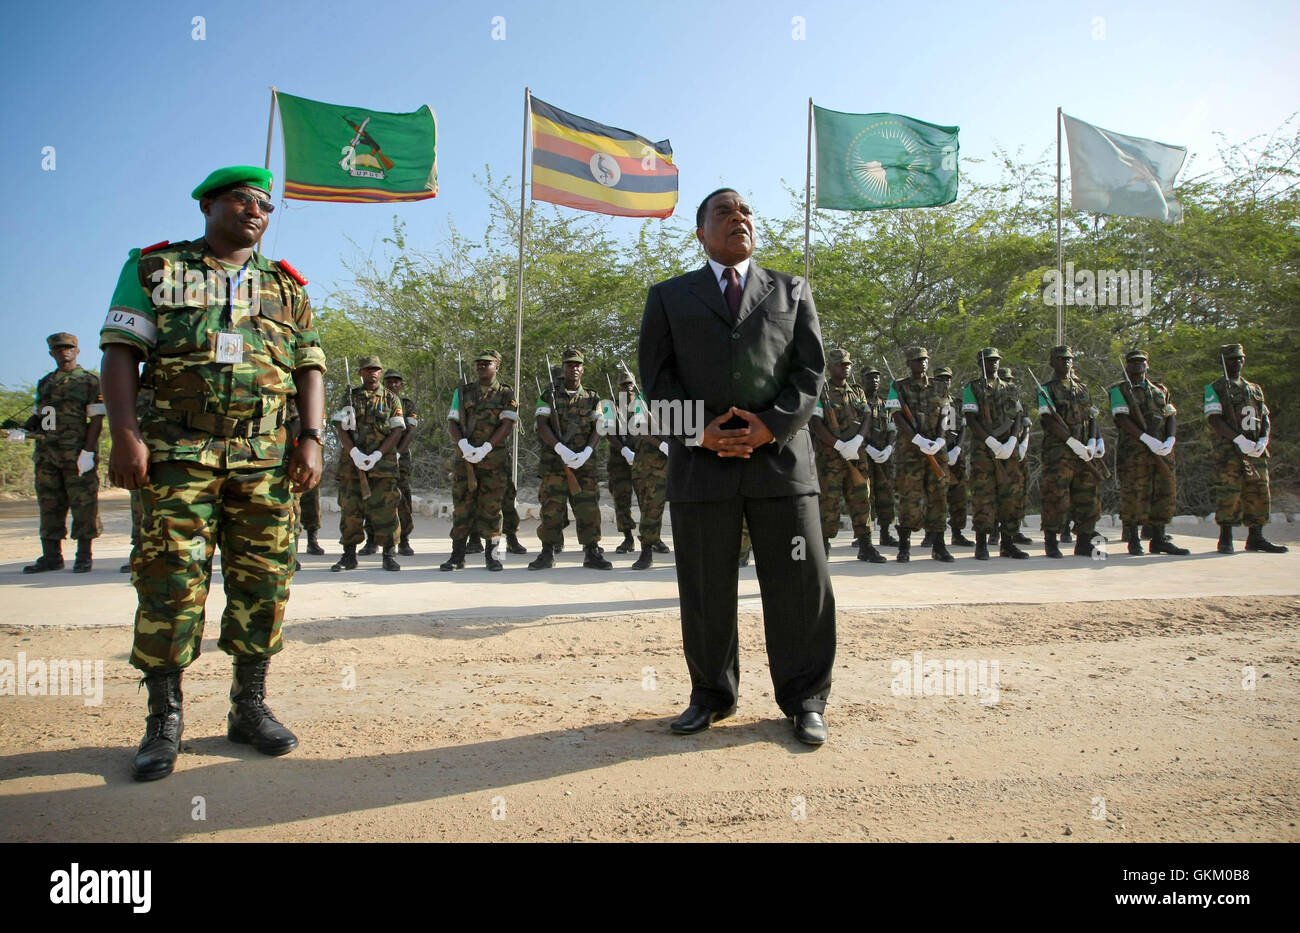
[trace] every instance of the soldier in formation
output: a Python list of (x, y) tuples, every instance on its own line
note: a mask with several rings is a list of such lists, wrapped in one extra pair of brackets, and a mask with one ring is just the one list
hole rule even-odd
[[(947, 490), (948, 516), (952, 546), (972, 546), (973, 542), (966, 538), (963, 533), (967, 521), (969, 492), (968, 475), (969, 456), (965, 439), (968, 432), (954, 402), (949, 405), (944, 416), (946, 451), (950, 473), (952, 478)], [(937, 369), (934, 377), (941, 390), (951, 396), (952, 368), (944, 366)]]
[(894, 381), (885, 404), (899, 430), (896, 457), (896, 485), (900, 511), (897, 561), (910, 561), (910, 535), (913, 530), (922, 529), (930, 533), (933, 558), (944, 562), (954, 561), (943, 540), (947, 508), (947, 487), (951, 476), (946, 464), (944, 429), (944, 415), (953, 400), (928, 373), (929, 355), (925, 347), (908, 348), (906, 356), (912, 375), (901, 381)]
[(413, 505), (411, 485), (412, 465), (411, 445), (418, 431), (419, 419), (412, 399), (403, 395), (404, 378), (399, 372), (390, 370), (384, 373), (384, 386), (393, 394), (398, 397), (402, 405), (405, 429), (396, 449), (398, 464), (397, 484), (399, 497), (398, 502), (399, 539), (398, 555), (413, 556), (415, 552), (409, 543), (413, 530)]
[(617, 397), (611, 400), (614, 404), (606, 419), (609, 451), (607, 467), (609, 491), (614, 504), (616, 527), (624, 539), (615, 549), (615, 553), (631, 553), (636, 547), (632, 532), (636, 527), (631, 511), (631, 505), (634, 492), (632, 473), (638, 439), (628, 433), (629, 425), (619, 423), (618, 410), (628, 411), (636, 405), (635, 385), (631, 373), (620, 373)]
[(1071, 347), (1062, 345), (1052, 348), (1049, 358), (1055, 376), (1039, 389), (1038, 410), (1044, 433), (1042, 459), (1041, 497), (1045, 556), (1056, 559), (1064, 558), (1057, 540), (1074, 524), (1076, 538), (1074, 552), (1075, 556), (1093, 556), (1095, 552), (1094, 538), (1101, 511), (1100, 485), (1107, 473), (1104, 463), (1106, 448), (1097, 419), (1098, 411), (1086, 386), (1077, 377), (1073, 369), (1073, 353)]
[(870, 479), (873, 517), (879, 530), (879, 542), (881, 546), (897, 546), (897, 541), (890, 531), (890, 525), (894, 523), (896, 513), (893, 455), (898, 428), (885, 406), (885, 400), (878, 395), (882, 376), (880, 370), (873, 368), (865, 371), (863, 387), (867, 398), (867, 410), (872, 424), (863, 448), (867, 455), (862, 472)]
[(970, 487), (976, 537), (975, 558), (989, 560), (988, 538), (995, 529), (1000, 532), (1000, 556), (1025, 560), (1029, 555), (1020, 550), (1014, 539), (1024, 515), (1025, 505), (1022, 475), (1028, 442), (1028, 430), (1023, 417), (1023, 408), (1017, 388), (997, 375), (1000, 352), (987, 346), (976, 355), (983, 376), (967, 383), (962, 394), (962, 412), (971, 434)]

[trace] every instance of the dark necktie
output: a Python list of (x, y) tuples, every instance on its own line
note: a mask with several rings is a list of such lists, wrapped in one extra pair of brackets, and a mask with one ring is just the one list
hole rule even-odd
[(736, 320), (741, 302), (742, 289), (738, 272), (734, 267), (727, 267), (723, 273), (723, 277), (726, 282), (724, 296), (731, 313), (733, 322)]

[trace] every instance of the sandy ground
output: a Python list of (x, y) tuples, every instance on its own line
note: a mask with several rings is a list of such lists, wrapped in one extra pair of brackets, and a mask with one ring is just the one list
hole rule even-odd
[[(1192, 557), (974, 563), (968, 549), (947, 566), (922, 558), (881, 570), (853, 561), (844, 536), (831, 556), (840, 617), (836, 681), (827, 715), (832, 740), (819, 750), (797, 744), (771, 698), (752, 568), (742, 574), (742, 693), (738, 715), (695, 737), (672, 737), (666, 728), (688, 697), (670, 559), (649, 574), (583, 572), (572, 547), (550, 574), (529, 574), (517, 558), (503, 574), (437, 574), (447, 528), (426, 519), (402, 573), (327, 573), (334, 556), (307, 559), (291, 600), (285, 651), (272, 662), (270, 703), (303, 742), (290, 756), (271, 760), (223, 738), (229, 663), (214, 645), (221, 598), (213, 593), (203, 655), (185, 675), (186, 731), (176, 773), (164, 781), (137, 785), (127, 767), (143, 727), (144, 697), (127, 662), (134, 591), (115, 570), (126, 552), (124, 499), (109, 495), (94, 574), (20, 574), (37, 549), (32, 505), (0, 503), (0, 665), (59, 659), (103, 661), (102, 697), (0, 695), (0, 841), (229, 840), (1257, 840), (1296, 841), (1300, 799), (1300, 554), (1216, 556), (1208, 528), (1174, 529)], [(986, 688), (908, 678), (899, 668), (920, 659), (984, 664)], [(1269, 529), (1275, 541), (1300, 541), (1296, 524)]]

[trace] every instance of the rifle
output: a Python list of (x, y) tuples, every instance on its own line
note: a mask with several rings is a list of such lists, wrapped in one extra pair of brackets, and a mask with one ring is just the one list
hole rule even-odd
[[(1127, 367), (1122, 367), (1130, 392), (1126, 394), (1121, 385), (1120, 390), (1129, 403), (1129, 416), (1135, 423), (1142, 433), (1149, 433), (1145, 420), (1133, 394), (1135, 389), (1127, 371)], [(1159, 456), (1147, 449), (1147, 451), (1161, 469), (1172, 478), (1173, 474), (1171, 469), (1163, 457)]]
[[(366, 472), (354, 465), (359, 481), (359, 486), (363, 499), (367, 500), (372, 496)], [(352, 404), (352, 389), (350, 381), (350, 364), (348, 359), (345, 355), (345, 376), (348, 388), (348, 406), (355, 408)], [(347, 432), (355, 447), (359, 447), (357, 433), (354, 429)]]
[[(663, 441), (667, 438), (660, 434), (654, 418), (653, 410), (641, 391), (639, 385), (634, 384), (637, 395), (644, 407), (648, 425), (651, 435)], [(631, 373), (625, 362), (620, 358), (620, 364), (625, 372)]]
[[(548, 419), (552, 433), (558, 443), (562, 443), (557, 412), (556, 408), (558, 393), (554, 384), (552, 384), (552, 397)], [(565, 464), (563, 468), (568, 487), (571, 494), (576, 494), (580, 492), (580, 485), (574, 471)], [(552, 372), (549, 356), (546, 354), (546, 363), (548, 375)]]
[[(838, 440), (842, 440), (837, 418), (831, 405), (825, 382), (822, 389), (824, 408), (832, 435)], [(852, 461), (845, 459), (844, 461), (847, 466), (851, 481), (856, 486), (864, 485), (868, 482)]]
[[(1238, 415), (1229, 397), (1229, 403), (1225, 405), (1223, 415), (1229, 427), (1234, 431), (1234, 435), (1244, 435)], [(1258, 475), (1253, 464), (1249, 458), (1239, 452), (1238, 455), (1242, 465), (1243, 475), (1252, 479), (1257, 479)], [(1226, 367), (1226, 359), (1221, 352), (1221, 361), (1225, 378), (1225, 388), (1230, 396), (1232, 381), (1228, 375)], [(1256, 429), (1257, 441), (1260, 431)], [(1231, 410), (1231, 420), (1227, 414)], [(1235, 442), (1232, 447), (1236, 447)]]
[[(466, 423), (464, 408), (464, 389), (468, 387), (464, 380), (461, 353), (458, 349), (458, 376), (460, 383), (456, 395), (461, 432), (464, 439), (468, 439), (469, 435), (468, 425)], [(478, 485), (476, 474), (473, 465), (466, 459), (465, 464), (467, 475), (467, 489), (471, 494), (477, 491)]]
[[(904, 399), (902, 392), (898, 392), (898, 399), (901, 407), (900, 411), (908, 428), (914, 435), (920, 434), (914, 417)], [(925, 454), (935, 475), (941, 480), (948, 480), (950, 476), (946, 469), (940, 466), (932, 454)], [(891, 383), (896, 390), (898, 384), (886, 357), (886, 367), (891, 379)]]
[[(1070, 436), (1074, 435), (1060, 414), (1050, 394), (1029, 367), (1030, 373), (1039, 389), (1040, 393), (1047, 403), (1051, 411), (1051, 415), (1055, 418), (1057, 423)], [(1110, 472), (1103, 462), (1100, 463), (1091, 459), (1085, 462), (1094, 473), (1099, 482), (1103, 482), (1111, 476)]]

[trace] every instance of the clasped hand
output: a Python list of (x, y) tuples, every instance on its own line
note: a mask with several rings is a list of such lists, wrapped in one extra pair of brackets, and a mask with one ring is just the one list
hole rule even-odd
[[(754, 450), (774, 440), (774, 436), (760, 418), (753, 413), (733, 406), (727, 411), (714, 418), (705, 428), (699, 446), (714, 451), (719, 457), (737, 457), (749, 460)], [(734, 417), (739, 417), (747, 423), (745, 427), (722, 429), (722, 424)]]

